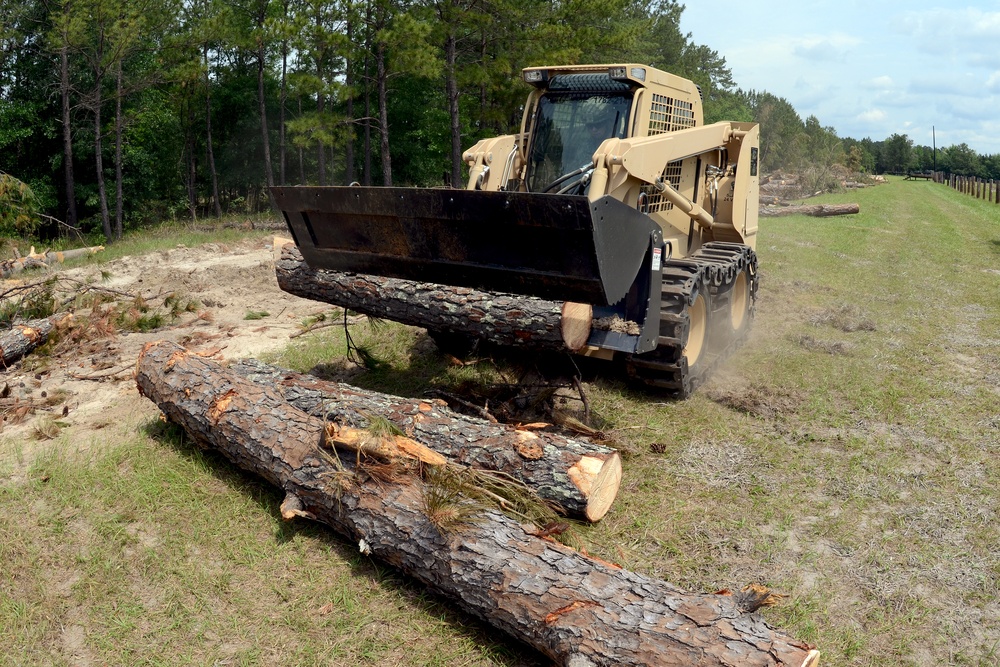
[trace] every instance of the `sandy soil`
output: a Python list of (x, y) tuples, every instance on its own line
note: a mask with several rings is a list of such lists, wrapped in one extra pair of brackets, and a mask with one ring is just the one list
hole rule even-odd
[[(111, 425), (148, 421), (159, 413), (156, 407), (137, 393), (131, 372), (141, 349), (148, 341), (173, 340), (204, 356), (220, 360), (241, 359), (284, 347), (305, 317), (330, 310), (329, 306), (289, 295), (279, 289), (275, 280), (270, 239), (260, 239), (227, 246), (211, 244), (196, 248), (180, 247), (147, 255), (122, 258), (109, 263), (60, 271), (58, 275), (108, 290), (142, 296), (155, 308), (166, 294), (173, 293), (185, 301), (194, 300), (198, 304), (195, 312), (184, 312), (169, 325), (148, 333), (119, 331), (76, 348), (70, 347), (44, 359), (28, 356), (3, 372), (3, 380), (10, 389), (8, 401), (37, 402), (44, 398), (53, 404), (19, 421), (9, 409), (0, 436), (9, 440), (21, 440), (29, 450), (39, 420), (55, 417), (62, 431), (77, 443), (86, 442), (93, 433)], [(269, 313), (259, 319), (246, 319), (249, 312)], [(38, 281), (39, 274), (19, 278), (23, 281)]]

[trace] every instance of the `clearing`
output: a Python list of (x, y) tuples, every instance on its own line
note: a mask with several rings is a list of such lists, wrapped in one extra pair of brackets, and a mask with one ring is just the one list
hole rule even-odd
[[(824, 665), (1000, 665), (1000, 242), (1000, 208), (931, 183), (893, 180), (886, 186), (821, 198), (822, 203), (860, 202), (861, 215), (826, 219), (795, 217), (762, 221), (759, 243), (763, 281), (755, 328), (749, 343), (693, 399), (674, 403), (628, 388), (614, 373), (586, 378), (595, 423), (623, 450), (625, 471), (618, 501), (600, 525), (580, 530), (594, 554), (693, 590), (717, 590), (759, 581), (790, 597), (767, 614), (770, 622), (820, 646)], [(335, 309), (286, 295), (275, 286), (269, 237), (253, 236), (231, 242), (182, 247), (71, 268), (58, 274), (155, 301), (170, 293), (199, 304), (152, 332), (115, 333), (51, 355), (33, 355), (5, 372), (13, 397), (50, 404), (5, 424), (0, 439), (0, 633), (7, 647), (0, 664), (542, 665), (542, 658), (503, 639), (316, 525), (280, 522), (280, 494), (196, 449), (135, 391), (130, 370), (143, 343), (166, 337), (219, 360), (254, 356), (392, 393), (420, 396), (430, 385), (458, 392), (515, 373), (502, 357), (458, 367), (439, 354), (421, 329), (353, 324), (353, 341), (379, 358), (365, 370), (346, 362), (341, 326), (289, 340), (305, 320)]]

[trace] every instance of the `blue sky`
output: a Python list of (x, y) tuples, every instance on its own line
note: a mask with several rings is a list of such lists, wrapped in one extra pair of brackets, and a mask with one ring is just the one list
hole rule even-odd
[(688, 0), (681, 19), (681, 31), (691, 34), (694, 43), (707, 45), (725, 57), (740, 88), (766, 90), (790, 101), (803, 119), (812, 114), (842, 137), (884, 139), (894, 133), (905, 133), (918, 145), (932, 145), (932, 127), (936, 127), (937, 147), (966, 143), (980, 154), (1000, 153), (1000, 2), (960, 2), (953, 5), (917, 0), (906, 2), (871, 0), (867, 2), (815, 0), (797, 3), (768, 0), (753, 2)]

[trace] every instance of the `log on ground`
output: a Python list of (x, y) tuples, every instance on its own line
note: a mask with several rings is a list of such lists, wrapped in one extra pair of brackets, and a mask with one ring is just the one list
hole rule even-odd
[(53, 327), (52, 321), (46, 319), (38, 319), (19, 324), (16, 324), (9, 329), (0, 333), (0, 366), (5, 367), (26, 355), (40, 345), (45, 343)]
[(758, 214), (762, 217), (782, 217), (794, 215), (803, 215), (815, 217), (829, 217), (842, 215), (855, 214), (859, 213), (860, 208), (857, 203), (833, 205), (817, 205), (795, 206), (771, 207), (761, 207)]
[(544, 653), (561, 665), (580, 667), (609, 665), (764, 666), (812, 667), (819, 661), (816, 650), (767, 625), (762, 618), (746, 609), (747, 598), (740, 595), (686, 593), (669, 584), (595, 560), (563, 545), (532, 534), (535, 530), (496, 512), (485, 511), (474, 520), (445, 527), (428, 516), (424, 483), (415, 473), (377, 479), (352, 468), (349, 456), (338, 469), (319, 448), (325, 422), (291, 406), (274, 389), (259, 386), (170, 342), (145, 347), (136, 367), (138, 389), (203, 447), (217, 450), (236, 464), (284, 490), (283, 516), (315, 518), (358, 543), (361, 549), (451, 598), (456, 606)]
[(362, 389), (343, 383), (331, 382), (273, 367), (254, 360), (245, 360), (234, 365), (233, 370), (258, 384), (277, 388), (291, 405), (316, 417), (329, 419), (355, 428), (368, 428), (371, 415), (381, 415), (403, 430), (406, 435), (456, 463), (480, 469), (499, 471), (528, 486), (543, 499), (557, 504), (570, 515), (598, 522), (610, 508), (621, 485), (621, 463), (619, 453), (612, 448), (552, 433), (522, 430), (454, 412), (440, 402), (404, 398)]
[(373, 317), (401, 322), (433, 331), (459, 333), (505, 346), (525, 346), (533, 348), (577, 351), (586, 344), (592, 325), (592, 309), (589, 305), (549, 301), (533, 297), (480, 291), (474, 289), (367, 275), (318, 269), (309, 266), (291, 240), (276, 238), (274, 243), (276, 277), (279, 287), (290, 294), (347, 308)]
[(103, 250), (104, 246), (95, 246), (62, 251), (48, 251), (36, 254), (33, 247), (28, 255), (0, 262), (0, 278), (5, 278), (29, 268), (36, 268), (55, 264), (59, 264), (71, 259), (89, 256)]

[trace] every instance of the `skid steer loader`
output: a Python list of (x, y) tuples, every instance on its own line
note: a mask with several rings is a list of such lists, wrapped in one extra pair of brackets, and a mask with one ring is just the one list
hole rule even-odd
[(714, 366), (745, 337), (753, 318), (758, 281), (756, 252), (759, 130), (756, 124), (725, 122), (704, 126), (700, 91), (692, 82), (641, 64), (528, 67), (522, 77), (530, 86), (519, 133), (482, 140), (463, 154), (471, 173), (465, 190), (367, 187), (276, 187), (270, 192), (307, 264), (312, 268), (428, 282), (588, 305), (593, 324), (578, 354), (624, 361), (630, 377), (685, 398)]

